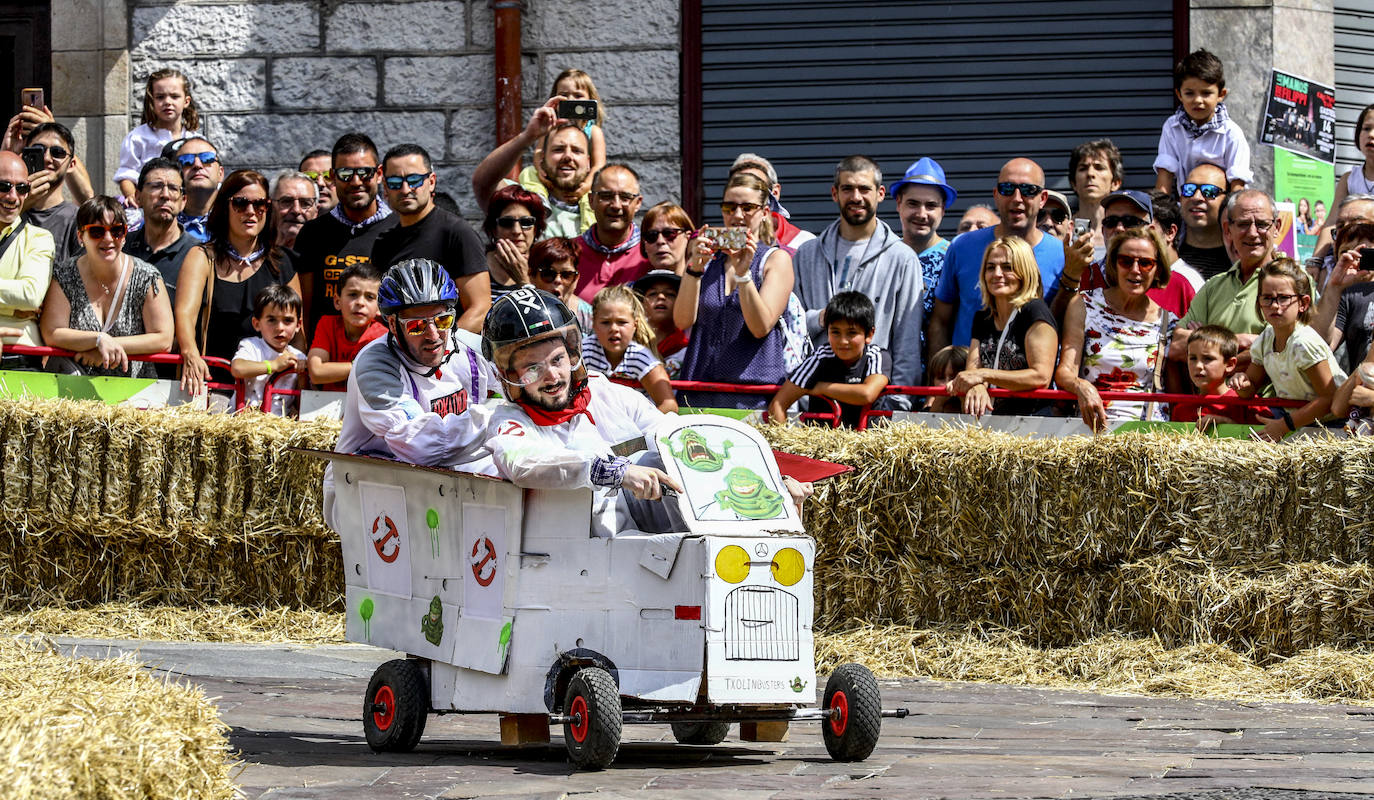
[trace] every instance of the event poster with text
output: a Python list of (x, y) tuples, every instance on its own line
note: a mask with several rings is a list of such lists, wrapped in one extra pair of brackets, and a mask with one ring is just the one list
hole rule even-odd
[(1272, 70), (1266, 105), (1260, 121), (1260, 142), (1329, 163), (1335, 163), (1335, 126), (1334, 89), (1288, 73)]

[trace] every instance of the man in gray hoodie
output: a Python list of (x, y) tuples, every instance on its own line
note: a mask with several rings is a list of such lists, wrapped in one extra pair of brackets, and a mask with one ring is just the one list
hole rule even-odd
[[(872, 300), (876, 308), (873, 344), (889, 353), (892, 364), (892, 385), (919, 385), (922, 377), (921, 344), (923, 279), (918, 255), (889, 226), (878, 219), (875, 210), (886, 194), (880, 168), (870, 158), (855, 155), (845, 159), (837, 166), (831, 194), (840, 210), (840, 218), (828, 226), (819, 237), (800, 246), (794, 255), (795, 292), (806, 311), (807, 332), (819, 343), (826, 335), (820, 316), (832, 296), (841, 291), (852, 290), (862, 292)], [(909, 395), (884, 398), (884, 407), (905, 410), (911, 406)]]

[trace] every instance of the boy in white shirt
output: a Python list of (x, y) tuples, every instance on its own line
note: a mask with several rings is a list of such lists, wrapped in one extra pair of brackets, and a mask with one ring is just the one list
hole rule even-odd
[[(265, 387), (273, 374), (284, 371), (299, 372), (306, 368), (306, 354), (290, 344), (299, 331), (302, 305), (301, 297), (290, 286), (273, 283), (260, 291), (254, 299), (253, 327), (261, 335), (241, 340), (231, 363), (231, 373), (236, 379), (247, 380), (247, 403), (252, 406), (262, 406)], [(271, 412), (286, 416), (295, 406), (295, 398), (284, 394), (274, 397)], [(296, 388), (298, 379), (295, 374), (278, 381), (273, 387), (287, 390)]]
[(1229, 191), (1240, 190), (1254, 179), (1250, 165), (1250, 149), (1243, 130), (1230, 118), (1223, 101), (1227, 95), (1222, 61), (1204, 48), (1191, 53), (1177, 64), (1174, 71), (1175, 94), (1181, 105), (1163, 125), (1154, 167), (1157, 173), (1156, 191), (1174, 194), (1179, 176), (1185, 176), (1200, 163), (1216, 164), (1225, 170)]

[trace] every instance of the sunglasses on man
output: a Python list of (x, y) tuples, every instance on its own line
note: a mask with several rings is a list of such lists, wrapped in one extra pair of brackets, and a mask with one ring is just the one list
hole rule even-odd
[(416, 188), (422, 185), (432, 172), (425, 173), (414, 173), (401, 176), (388, 176), (384, 178), (385, 185), (387, 189), (394, 191), (402, 189), (403, 185)]
[(448, 311), (433, 316), (414, 318), (400, 317), (399, 321), (404, 332), (409, 336), (423, 336), (427, 331), (428, 326), (432, 324), (439, 332), (446, 332), (452, 329), (456, 321), (457, 316), (456, 312)]
[(379, 169), (375, 166), (369, 167), (346, 167), (336, 168), (332, 170), (332, 174), (335, 180), (341, 183), (349, 183), (354, 176), (365, 182), (372, 179)]
[(1037, 196), (1044, 190), (1043, 186), (1031, 183), (1005, 182), (999, 182), (996, 187), (998, 194), (1004, 197), (1013, 197), (1018, 190), (1024, 199), (1030, 199)]
[(13, 182), (0, 180), (0, 194), (8, 194), (12, 189), (21, 197), (27, 196), (31, 190), (31, 185), (26, 182)]
[(1182, 198), (1191, 198), (1200, 191), (1205, 199), (1210, 200), (1214, 199), (1226, 193), (1225, 188), (1211, 184), (1184, 183), (1180, 187), (1179, 193)]
[(1059, 207), (1044, 209), (1040, 212), (1040, 221), (1042, 222), (1047, 218), (1057, 225), (1065, 222), (1069, 215), (1067, 211)]
[(202, 152), (200, 153), (192, 153), (182, 154), (177, 157), (177, 162), (183, 169), (192, 167), (197, 161), (204, 166), (210, 166), (217, 162), (217, 154), (213, 152)]
[(67, 158), (72, 153), (61, 146), (56, 145), (46, 146), (39, 144), (34, 144), (29, 147), (44, 148), (46, 153), (50, 154), (55, 160), (60, 161)]

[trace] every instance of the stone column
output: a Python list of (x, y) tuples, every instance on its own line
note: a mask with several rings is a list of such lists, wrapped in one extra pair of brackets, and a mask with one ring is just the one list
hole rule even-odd
[(1271, 69), (1275, 68), (1331, 86), (1335, 84), (1334, 37), (1334, 10), (1332, 0), (1190, 0), (1190, 47), (1210, 49), (1223, 61), (1229, 93), (1226, 103), (1231, 116), (1245, 131), (1252, 145), (1252, 162), (1257, 187), (1273, 191), (1273, 155), (1271, 147), (1258, 144), (1258, 122), (1263, 109)]
[(127, 44), (128, 18), (124, 0), (52, 0), (52, 92), (48, 102), (58, 120), (73, 130), (78, 154), (87, 168), (96, 193), (113, 194), (117, 191), (112, 182), (123, 137), (128, 134), (129, 62)]

